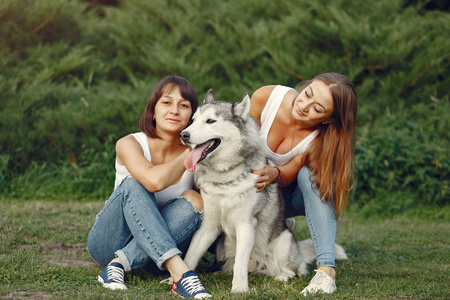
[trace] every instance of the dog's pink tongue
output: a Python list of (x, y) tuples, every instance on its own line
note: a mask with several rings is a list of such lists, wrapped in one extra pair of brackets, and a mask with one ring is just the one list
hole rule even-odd
[(186, 158), (184, 163), (187, 170), (191, 172), (192, 172), (195, 170), (195, 166), (200, 159), (202, 155), (202, 153), (207, 147), (209, 143), (205, 143), (203, 144), (198, 146), (191, 151)]

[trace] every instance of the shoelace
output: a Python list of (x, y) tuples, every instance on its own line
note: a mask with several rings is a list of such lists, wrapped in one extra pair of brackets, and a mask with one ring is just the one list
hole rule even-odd
[(108, 276), (108, 280), (109, 279), (114, 282), (123, 283), (124, 283), (123, 279), (124, 275), (124, 270), (120, 268), (113, 266), (108, 266), (107, 272)]
[(317, 272), (313, 279), (311, 280), (310, 285), (314, 284), (316, 285), (320, 285), (323, 281), (327, 279), (327, 278), (324, 273), (320, 272), (317, 271)]
[(181, 281), (182, 285), (184, 285), (187, 292), (191, 294), (192, 294), (200, 292), (205, 292), (205, 290), (198, 278), (197, 276), (191, 276), (186, 278)]

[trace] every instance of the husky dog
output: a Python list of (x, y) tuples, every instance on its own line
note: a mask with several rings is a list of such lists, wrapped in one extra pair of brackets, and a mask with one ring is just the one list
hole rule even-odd
[[(224, 263), (222, 270), (227, 273), (233, 271), (232, 292), (248, 292), (248, 273), (259, 273), (272, 276), (277, 280), (287, 281), (291, 277), (308, 273), (307, 265), (315, 259), (314, 247), (311, 240), (297, 242), (292, 232), (287, 228), (284, 217), (284, 202), (281, 197), (277, 184), (271, 184), (258, 194), (255, 185), (258, 175), (252, 174), (252, 170), (261, 170), (267, 162), (258, 124), (249, 114), (250, 98), (246, 93), (241, 100), (234, 104), (213, 100), (213, 90), (208, 90), (204, 102), (193, 116), (193, 123), (180, 133), (181, 141), (193, 149), (185, 161), (186, 168), (191, 171), (195, 171), (196, 180), (204, 202), (204, 212), (201, 227), (194, 235), (184, 260), (189, 268), (195, 269), (202, 255), (222, 232), (223, 237), (218, 244), (217, 258)], [(337, 244), (336, 257), (345, 256), (345, 251)]]

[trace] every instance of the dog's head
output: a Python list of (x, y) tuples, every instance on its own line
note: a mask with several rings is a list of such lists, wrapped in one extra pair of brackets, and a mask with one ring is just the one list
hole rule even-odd
[(245, 123), (247, 119), (250, 107), (250, 99), (247, 93), (237, 102), (233, 104), (221, 101), (216, 101), (213, 96), (213, 91), (211, 88), (206, 94), (203, 104), (200, 106), (194, 115), (192, 124), (179, 134), (183, 143), (193, 149), (185, 161), (186, 170), (194, 171), (196, 164), (208, 158), (214, 158), (214, 164), (220, 168), (220, 163), (228, 164), (232, 161), (236, 161), (236, 154), (239, 153), (242, 146), (243, 133), (245, 132)]

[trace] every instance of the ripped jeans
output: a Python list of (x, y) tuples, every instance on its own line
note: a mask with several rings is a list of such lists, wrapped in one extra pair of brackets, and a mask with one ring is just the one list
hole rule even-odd
[(95, 223), (89, 233), (87, 242), (88, 252), (96, 263), (102, 267), (106, 267), (116, 256), (120, 259), (126, 272), (143, 267), (155, 274), (164, 274), (161, 270), (165, 270), (163, 265), (166, 260), (176, 255), (181, 255), (186, 252), (194, 232), (201, 226), (202, 216), (186, 198), (182, 197), (170, 200), (160, 213), (154, 194), (149, 192), (133, 177), (128, 177), (116, 188), (96, 218)]
[(290, 185), (281, 189), (286, 202), (285, 213), (285, 218), (301, 215), (306, 216), (308, 227), (315, 247), (316, 255), (317, 267), (322, 266), (329, 266), (336, 267), (335, 258), (335, 245), (337, 224), (334, 205), (329, 202), (321, 202), (320, 193), (315, 183), (311, 183), (309, 168), (303, 167), (299, 172), (297, 176), (297, 180)]

